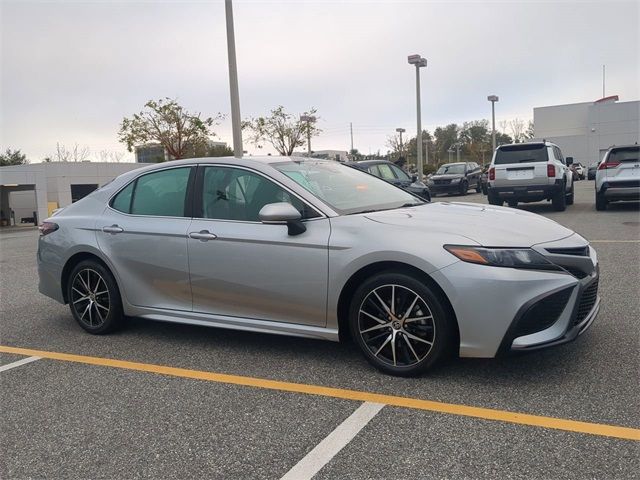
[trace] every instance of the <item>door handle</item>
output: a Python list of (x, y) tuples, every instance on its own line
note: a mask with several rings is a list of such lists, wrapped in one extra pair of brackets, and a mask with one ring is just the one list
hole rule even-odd
[(218, 237), (214, 234), (213, 234), (206, 230), (203, 230), (199, 232), (193, 232), (189, 233), (189, 237), (193, 239), (197, 239), (203, 241), (213, 240), (217, 238)]
[(121, 233), (125, 230), (124, 229), (115, 224), (111, 226), (104, 226), (102, 229), (103, 232), (112, 234)]

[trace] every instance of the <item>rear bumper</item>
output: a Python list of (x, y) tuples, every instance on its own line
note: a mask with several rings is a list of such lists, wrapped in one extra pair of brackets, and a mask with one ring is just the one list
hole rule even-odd
[(640, 200), (640, 180), (636, 181), (606, 182), (601, 185), (600, 192), (604, 194), (605, 198), (612, 200)]
[(559, 180), (556, 180), (555, 184), (533, 185), (524, 185), (504, 186), (496, 187), (489, 185), (489, 193), (505, 200), (512, 199), (535, 201), (551, 198), (559, 192), (561, 191), (563, 183)]

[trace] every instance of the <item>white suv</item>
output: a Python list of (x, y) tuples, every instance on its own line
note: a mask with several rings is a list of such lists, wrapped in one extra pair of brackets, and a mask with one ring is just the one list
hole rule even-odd
[(609, 201), (626, 200), (640, 200), (640, 171), (639, 146), (635, 144), (626, 146), (614, 146), (607, 151), (599, 164), (596, 172), (595, 193), (597, 210), (605, 210)]
[(506, 201), (510, 207), (515, 208), (519, 202), (535, 202), (543, 200), (551, 201), (555, 210), (564, 211), (567, 205), (573, 204), (574, 198), (574, 191), (573, 174), (568, 167), (573, 161), (572, 157), (564, 158), (560, 149), (557, 145), (545, 141), (537, 142), (502, 145), (495, 150), (488, 176), (488, 202), (493, 205), (501, 205)]

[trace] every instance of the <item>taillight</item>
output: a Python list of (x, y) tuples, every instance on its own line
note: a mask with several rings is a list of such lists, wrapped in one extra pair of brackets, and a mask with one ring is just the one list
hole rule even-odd
[(620, 163), (619, 161), (613, 161), (611, 162), (603, 162), (599, 164), (598, 169), (599, 170), (607, 169), (610, 168), (614, 168), (621, 164)]
[(43, 222), (39, 227), (40, 234), (41, 236), (45, 236), (57, 230), (58, 230), (59, 226), (58, 224), (51, 222)]
[(495, 180), (495, 168), (493, 167), (492, 166), (489, 170), (489, 180)]
[(551, 164), (547, 164), (547, 176), (550, 177), (555, 177), (556, 175), (555, 166)]

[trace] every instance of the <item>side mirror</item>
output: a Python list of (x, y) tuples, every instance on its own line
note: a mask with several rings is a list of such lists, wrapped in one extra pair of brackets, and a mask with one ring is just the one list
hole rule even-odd
[(417, 182), (418, 178), (417, 175), (412, 175), (411, 178), (411, 182), (413, 183)]
[(566, 157), (565, 160), (566, 160), (566, 164), (568, 165), (572, 165), (574, 160), (573, 157)]
[(272, 203), (263, 206), (258, 215), (261, 222), (265, 224), (286, 224), (288, 228), (288, 235), (297, 235), (303, 233), (306, 229), (305, 225), (301, 221), (301, 215), (299, 211), (289, 203), (285, 202), (280, 202), (278, 203)]

